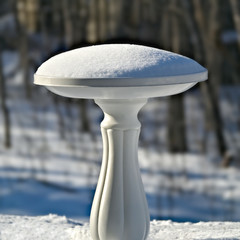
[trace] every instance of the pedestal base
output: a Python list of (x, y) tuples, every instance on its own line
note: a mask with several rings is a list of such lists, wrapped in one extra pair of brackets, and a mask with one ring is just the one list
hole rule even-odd
[(138, 113), (147, 100), (145, 99), (135, 99), (133, 100), (95, 100), (96, 104), (100, 106), (104, 113), (104, 119), (101, 124), (101, 128), (103, 141), (103, 158), (101, 170), (97, 187), (91, 211), (90, 224), (91, 235), (94, 240), (142, 240), (146, 239), (149, 231), (149, 223), (150, 223), (147, 203), (139, 170), (137, 150), (138, 148), (138, 141), (141, 125), (137, 118)]

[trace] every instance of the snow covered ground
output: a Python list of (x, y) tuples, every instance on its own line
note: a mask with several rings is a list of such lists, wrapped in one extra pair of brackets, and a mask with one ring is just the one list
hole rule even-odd
[[(52, 215), (33, 217), (4, 215), (0, 215), (0, 239), (3, 240), (56, 240), (87, 240), (91, 239), (90, 237), (89, 224), (75, 220), (69, 219), (64, 216)], [(158, 221), (154, 220), (151, 223), (148, 240), (164, 240), (168, 239), (175, 240), (173, 239), (184, 240), (224, 240), (222, 239), (231, 240), (235, 240), (240, 239), (240, 222), (200, 222), (195, 224), (188, 222), (182, 223), (178, 223), (170, 221)]]
[[(102, 144), (99, 127), (101, 112), (92, 101), (88, 102), (88, 112), (93, 135), (79, 132), (81, 125), (79, 110), (79, 105), (75, 102), (68, 103), (63, 101), (54, 104), (54, 97), (47, 90), (41, 87), (33, 87), (33, 99), (30, 101), (25, 98), (21, 72), (13, 72), (19, 60), (14, 53), (5, 53), (4, 58), (8, 63), (5, 69), (5, 75), (9, 76), (7, 82), (8, 105), (11, 119), (12, 149), (3, 148), (3, 119), (0, 113), (0, 214), (6, 214), (34, 216), (53, 214), (63, 215), (76, 221), (88, 221), (92, 201), (101, 164)], [(203, 131), (203, 120), (201, 96), (197, 90), (188, 91), (185, 99), (187, 122), (187, 129), (190, 152), (184, 155), (169, 155), (166, 150), (166, 117), (167, 103), (166, 99), (160, 99), (150, 100), (139, 115), (143, 124), (139, 152), (139, 160), (150, 212), (152, 219), (171, 220), (181, 222), (216, 221), (240, 221), (240, 179), (239, 168), (236, 164), (226, 169), (220, 168), (217, 154), (213, 151), (215, 147), (211, 134), (206, 138)], [(235, 145), (239, 146), (240, 138), (236, 131), (239, 113), (238, 103), (240, 99), (240, 89), (224, 88), (222, 101), (221, 103), (224, 107), (223, 117), (226, 122), (226, 136), (233, 149)], [(174, 223), (168, 222), (158, 223), (152, 221), (152, 226), (160, 224), (162, 229), (171, 229)], [(205, 235), (194, 239), (217, 239), (218, 235), (207, 238)], [(202, 147), (204, 143), (207, 148), (207, 153), (202, 155)], [(31, 218), (19, 218), (23, 221)], [(188, 226), (198, 226), (190, 223)], [(46, 224), (47, 220), (41, 220)], [(56, 216), (56, 221), (60, 219)]]

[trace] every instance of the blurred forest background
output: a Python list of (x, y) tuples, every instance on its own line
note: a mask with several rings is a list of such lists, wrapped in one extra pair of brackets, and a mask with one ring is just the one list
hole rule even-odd
[[(142, 123), (142, 132), (140, 138), (140, 160), (145, 188), (152, 218), (195, 221), (200, 220), (240, 220), (240, 64), (240, 0), (69, 0), (0, 0), (0, 213), (25, 214), (44, 214), (52, 211), (61, 214), (68, 214), (73, 217), (88, 217), (101, 162), (102, 145), (99, 124), (103, 116), (92, 100), (80, 100), (63, 98), (52, 94), (43, 88), (33, 85), (33, 75), (39, 65), (53, 55), (74, 48), (103, 43), (135, 43), (159, 48), (179, 53), (194, 59), (209, 70), (209, 80), (199, 84), (188, 92), (174, 96), (150, 100), (139, 116)], [(87, 208), (74, 214), (64, 203), (75, 204), (81, 209), (80, 197)], [(56, 193), (55, 197), (45, 198), (51, 191)], [(31, 201), (38, 201), (37, 206), (31, 207)], [(39, 196), (34, 191), (34, 186), (38, 186)], [(189, 203), (192, 210), (187, 209)], [(58, 199), (58, 206), (54, 200)]]

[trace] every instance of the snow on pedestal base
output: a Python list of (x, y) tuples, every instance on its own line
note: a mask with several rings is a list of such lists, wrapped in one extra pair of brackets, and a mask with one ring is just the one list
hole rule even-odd
[[(31, 217), (25, 216), (20, 216), (0, 215), (0, 240), (54, 240), (87, 240), (91, 239), (90, 234), (89, 224), (67, 218), (63, 216), (59, 216), (50, 214), (46, 216)], [(184, 223), (177, 223), (170, 221), (152, 221), (150, 227), (150, 232), (148, 240), (172, 240), (176, 239), (181, 240), (188, 240), (192, 239), (199, 240), (221, 240), (219, 239), (235, 240), (240, 239), (240, 222), (201, 222), (193, 224), (188, 222)]]

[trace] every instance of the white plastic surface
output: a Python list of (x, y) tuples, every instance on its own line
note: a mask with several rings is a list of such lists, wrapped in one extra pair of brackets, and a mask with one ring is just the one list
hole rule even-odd
[(138, 139), (140, 131), (140, 123), (137, 118), (138, 112), (147, 101), (143, 99), (136, 100), (97, 100), (96, 102), (104, 112), (104, 119), (101, 125), (104, 149), (102, 167), (92, 207), (90, 221), (91, 234), (94, 240), (124, 240), (128, 239), (135, 240), (142, 240), (146, 239), (148, 234), (150, 221), (146, 199), (139, 170), (138, 161)]
[(172, 95), (180, 93), (192, 87), (195, 83), (187, 83), (183, 84), (166, 85), (156, 86), (132, 87), (80, 87), (76, 86), (72, 87), (68, 86), (69, 87), (63, 86), (46, 86), (50, 91), (58, 95), (74, 98), (97, 99), (128, 99), (143, 98), (160, 97)]

